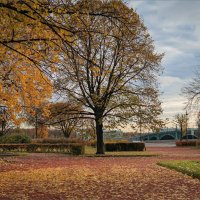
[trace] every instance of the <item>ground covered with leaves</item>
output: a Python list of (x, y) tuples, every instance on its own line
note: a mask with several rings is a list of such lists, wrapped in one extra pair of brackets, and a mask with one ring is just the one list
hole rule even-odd
[(0, 200), (21, 200), (36, 199), (45, 200), (70, 199), (74, 200), (79, 199), (89, 200), (108, 199), (119, 200), (124, 199), (137, 200), (163, 200), (191, 200), (200, 200), (200, 181), (191, 177), (176, 171), (157, 165), (158, 162), (169, 160), (193, 160), (200, 161), (200, 150), (188, 148), (178, 148), (176, 147), (170, 148), (148, 147), (147, 152), (158, 155), (156, 156), (145, 156), (145, 155), (129, 157), (78, 157), (69, 156), (61, 154), (31, 154), (19, 156), (0, 157)]

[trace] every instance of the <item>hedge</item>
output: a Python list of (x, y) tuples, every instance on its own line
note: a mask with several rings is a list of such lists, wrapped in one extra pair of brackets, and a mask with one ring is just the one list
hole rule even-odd
[(134, 143), (122, 142), (119, 142), (115, 143), (106, 143), (105, 146), (105, 151), (144, 151), (145, 149), (145, 143), (141, 142)]
[(75, 138), (40, 138), (38, 139), (32, 139), (32, 143), (36, 143), (39, 144), (37, 143), (48, 144), (67, 144), (71, 143), (69, 144), (75, 143), (79, 143), (79, 145), (82, 141)]
[(31, 138), (29, 136), (22, 134), (12, 134), (10, 135), (5, 135), (1, 137), (0, 138), (0, 144), (16, 144), (27, 143), (31, 143)]
[(176, 141), (176, 146), (195, 146), (200, 145), (200, 141), (196, 141), (192, 140), (194, 141), (188, 141), (190, 140), (186, 141), (185, 140), (183, 141)]
[(3, 152), (11, 151), (24, 152), (35, 153), (33, 152), (50, 153), (65, 153), (75, 155), (80, 155), (84, 154), (84, 145), (76, 144), (0, 144), (0, 151)]

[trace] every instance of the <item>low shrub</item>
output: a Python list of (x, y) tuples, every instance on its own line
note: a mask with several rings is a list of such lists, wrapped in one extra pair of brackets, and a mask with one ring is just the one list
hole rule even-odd
[(96, 147), (96, 140), (90, 140), (92, 141), (87, 141), (86, 140), (85, 145), (93, 147)]
[(0, 151), (4, 152), (9, 151), (21, 152), (38, 153), (65, 153), (75, 155), (79, 155), (84, 154), (84, 149), (85, 151), (84, 145), (74, 144), (36, 144), (30, 143), (32, 144), (0, 144)]
[[(126, 140), (107, 140), (103, 143), (106, 144), (108, 144), (113, 143), (111, 144), (115, 143), (113, 144), (120, 143), (130, 143)], [(93, 147), (97, 147), (96, 146), (97, 141), (95, 140), (92, 140), (85, 142), (85, 145)]]
[(26, 151), (27, 145), (28, 144), (0, 144), (0, 152), (14, 151), (21, 152)]
[(105, 151), (109, 151), (107, 152), (112, 151), (144, 151), (145, 147), (145, 143), (141, 142), (134, 143), (124, 142), (119, 142), (121, 143), (117, 142), (119, 143), (106, 143), (105, 146)]
[(74, 155), (81, 155), (85, 154), (85, 146), (83, 145), (82, 145), (75, 144), (71, 145), (71, 153)]
[(34, 139), (33, 138), (32, 143), (36, 143), (39, 144), (37, 143), (48, 144), (67, 144), (71, 143), (69, 144), (74, 143), (82, 143), (82, 141), (75, 138), (40, 138), (38, 139)]
[(3, 144), (20, 144), (27, 143), (31, 143), (31, 138), (29, 136), (22, 134), (13, 134), (9, 135), (5, 135), (1, 137), (0, 138), (0, 143)]
[(195, 146), (200, 145), (200, 141), (196, 141), (192, 140), (193, 141), (188, 140), (185, 140), (181, 141), (176, 141), (176, 146)]

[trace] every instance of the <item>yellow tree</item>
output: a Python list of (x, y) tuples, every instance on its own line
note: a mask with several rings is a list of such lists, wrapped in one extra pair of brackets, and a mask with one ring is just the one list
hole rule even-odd
[(18, 125), (26, 120), (24, 113), (25, 112), (30, 114), (35, 115), (35, 107), (38, 107), (50, 98), (52, 94), (52, 84), (49, 78), (37, 68), (25, 59), (21, 60), (20, 56), (16, 53), (9, 54), (9, 51), (4, 55), (5, 61), (1, 61), (0, 94), (0, 105), (3, 105), (7, 107), (7, 112), (9, 115), (9, 120), (13, 122), (14, 124)]
[(187, 135), (188, 119), (189, 121), (188, 116), (188, 114), (187, 113), (185, 114), (177, 114), (175, 117), (175, 123), (178, 124), (179, 128), (180, 126), (181, 135), (180, 140), (182, 140), (183, 135)]
[[(30, 93), (37, 90), (26, 90), (27, 86), (23, 85), (29, 83), (28, 86), (32, 87), (31, 84), (38, 78), (44, 78), (45, 81), (39, 82), (44, 86), (43, 82), (48, 82), (47, 76), (52, 78), (52, 70), (55, 70), (54, 65), (58, 60), (58, 50), (62, 52), (66, 45), (73, 48), (72, 45), (75, 35), (81, 31), (84, 32), (84, 30), (78, 30), (78, 26), (75, 24), (68, 23), (70, 17), (75, 18), (80, 14), (82, 15), (89, 14), (83, 9), (81, 14), (79, 12), (81, 5), (76, 4), (76, 1), (66, 0), (62, 2), (58, 0), (54, 1), (46, 0), (42, 1), (38, 0), (31, 1), (27, 0), (2, 0), (0, 3), (0, 65), (5, 66), (0, 69), (1, 92), (2, 90), (1, 99), (2, 105), (7, 105), (12, 116), (11, 118), (18, 124), (21, 118), (16, 114), (21, 113), (21, 107), (18, 106), (18, 99), (22, 102), (26, 104), (26, 111), (29, 112), (29, 107), (30, 102), (35, 101), (32, 107), (39, 107), (39, 102), (34, 100), (31, 97)], [(90, 12), (89, 15), (102, 15), (107, 18), (110, 16), (109, 12), (102, 11), (103, 13)], [(9, 92), (11, 95), (11, 90), (13, 95), (12, 102), (9, 98)], [(8, 71), (6, 68), (7, 64), (10, 65)], [(9, 62), (14, 59), (14, 64)], [(18, 85), (18, 79), (20, 79), (20, 85)], [(41, 99), (45, 99), (42, 95), (41, 95)], [(29, 71), (33, 73), (28, 75)], [(49, 89), (46, 90), (47, 94)], [(30, 99), (27, 98), (29, 95)]]
[[(88, 14), (88, 11), (82, 9), (82, 4), (86, 4), (88, 1), (82, 1), (82, 3), (76, 3), (80, 1), (67, 0), (63, 1), (57, 0), (53, 1), (49, 0), (33, 0), (2, 0), (0, 4), (0, 60), (2, 59), (5, 51), (16, 52), (27, 59), (32, 62), (36, 65), (41, 67), (38, 57), (45, 56), (48, 51), (53, 49), (55, 51), (66, 46), (73, 48), (72, 44), (74, 41), (74, 37), (76, 37), (76, 33), (84, 32), (84, 30), (79, 28), (76, 24), (72, 24), (69, 21), (70, 18), (78, 18), (79, 15), (103, 16), (105, 18), (111, 18), (110, 12), (105, 10), (96, 12), (92, 10)], [(54, 59), (50, 58), (52, 57), (56, 60), (59, 58), (52, 56), (56, 54), (54, 53), (44, 59), (54, 62)], [(44, 61), (43, 64), (43, 69), (44, 71)], [(49, 67), (49, 61), (48, 64)]]
[[(146, 28), (137, 13), (118, 0), (109, 1), (93, 0), (86, 1), (77, 1), (76, 5), (81, 13), (85, 12), (85, 15), (79, 14), (68, 18), (70, 24), (75, 24), (78, 30), (83, 30), (75, 34), (74, 41), (71, 47), (65, 45), (65, 51), (59, 56), (62, 58), (58, 68), (58, 77), (56, 85), (62, 92), (66, 92), (68, 96), (82, 103), (88, 113), (94, 119), (96, 124), (97, 146), (97, 154), (104, 154), (103, 141), (103, 124), (115, 126), (124, 125), (128, 123), (136, 123), (138, 116), (138, 108), (142, 109), (148, 119), (148, 123), (155, 121), (162, 112), (158, 98), (159, 92), (157, 88), (156, 80), (160, 67), (162, 55), (155, 53), (153, 42)], [(104, 15), (90, 15), (90, 13), (100, 13), (110, 13), (111, 18), (105, 18)]]
[[(57, 50), (53, 48), (55, 39), (52, 31), (45, 24), (44, 20), (37, 11), (39, 8), (39, 1), (21, 1), (15, 0), (13, 1), (5, 0), (0, 2), (0, 92), (0, 104), (7, 107), (9, 115), (9, 120), (18, 125), (23, 121), (25, 121), (25, 117), (24, 113), (35, 116), (36, 108), (44, 104), (45, 101), (51, 97), (52, 91), (52, 84), (50, 80), (52, 71), (54, 68), (54, 63), (57, 59), (56, 54)], [(48, 15), (43, 6), (43, 17)], [(43, 2), (47, 4), (47, 1)]]

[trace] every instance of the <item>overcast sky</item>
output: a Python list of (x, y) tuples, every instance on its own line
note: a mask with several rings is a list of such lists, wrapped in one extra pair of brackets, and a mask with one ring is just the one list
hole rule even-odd
[[(160, 78), (160, 89), (163, 94), (161, 97), (163, 104), (162, 106), (164, 110), (163, 117), (173, 119), (177, 113), (183, 113), (184, 103), (186, 100), (181, 94), (181, 88), (194, 77), (195, 70), (200, 69), (200, 0), (129, 0), (128, 2), (129, 6), (135, 9), (138, 14), (139, 14), (153, 39), (158, 52), (164, 52), (165, 56), (162, 62), (164, 69), (163, 75)], [(190, 121), (190, 126), (194, 126), (194, 122)]]

